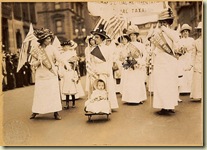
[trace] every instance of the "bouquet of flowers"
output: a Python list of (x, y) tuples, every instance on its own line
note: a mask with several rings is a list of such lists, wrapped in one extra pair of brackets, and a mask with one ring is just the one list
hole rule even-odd
[(187, 51), (187, 48), (184, 46), (182, 46), (177, 52), (178, 55), (180, 56), (184, 55)]
[(122, 64), (123, 68), (126, 69), (132, 68), (134, 71), (136, 64), (137, 66), (137, 61), (135, 59), (130, 52), (128, 56), (127, 56)]

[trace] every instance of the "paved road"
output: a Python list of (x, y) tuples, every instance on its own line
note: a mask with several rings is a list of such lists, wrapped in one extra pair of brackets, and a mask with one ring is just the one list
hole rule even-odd
[[(119, 109), (111, 114), (108, 121), (105, 116), (95, 116), (91, 119), (95, 120), (88, 123), (88, 119), (84, 114), (83, 110), (84, 106), (85, 98), (80, 99), (76, 101), (76, 108), (71, 108), (68, 110), (61, 111), (62, 120), (54, 120), (53, 114), (47, 114), (38, 116), (35, 120), (30, 120), (31, 111), (34, 86), (27, 86), (29, 87), (20, 88), (4, 92), (3, 99), (3, 117), (4, 136), (5, 144), (10, 145), (26, 145), (31, 146), (35, 145), (50, 146), (68, 145), (71, 146), (153, 146), (157, 145), (174, 146), (199, 146), (203, 144), (203, 103), (193, 102), (189, 100), (189, 95), (183, 95), (179, 97), (184, 100), (176, 108), (176, 113), (171, 116), (159, 116), (154, 113), (158, 110), (152, 108), (148, 94), (148, 100), (142, 105), (128, 105), (121, 102), (121, 95), (117, 94), (119, 105)], [(82, 80), (84, 86), (84, 77)]]

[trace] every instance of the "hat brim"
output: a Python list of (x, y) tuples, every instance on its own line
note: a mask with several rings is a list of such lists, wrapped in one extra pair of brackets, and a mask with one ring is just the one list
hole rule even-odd
[(139, 35), (141, 33), (137, 32), (127, 32), (127, 35), (130, 36), (130, 34), (134, 34)]
[(202, 30), (202, 28), (200, 27), (195, 27), (196, 30), (200, 30), (198, 29)]
[(173, 21), (174, 17), (173, 16), (171, 17), (162, 17), (158, 19), (158, 21), (167, 20), (171, 20), (172, 19)]
[(91, 34), (95, 35), (99, 35), (103, 36), (107, 39), (110, 38), (110, 37), (106, 35), (96, 31), (91, 31)]
[(189, 30), (190, 33), (192, 29), (190, 28), (184, 28), (179, 31), (181, 32), (185, 30)]
[(46, 34), (45, 36), (37, 40), (37, 42), (40, 42), (44, 40), (48, 37), (51, 37), (53, 43), (54, 37), (54, 35), (52, 34)]

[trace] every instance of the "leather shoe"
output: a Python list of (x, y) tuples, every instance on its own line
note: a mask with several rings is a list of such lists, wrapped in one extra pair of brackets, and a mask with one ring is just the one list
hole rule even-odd
[(34, 119), (36, 117), (37, 113), (32, 113), (32, 116), (31, 114), (30, 119)]
[(171, 113), (175, 113), (175, 111), (171, 109), (169, 109), (168, 112)]
[(56, 112), (54, 114), (54, 118), (57, 120), (61, 120), (62, 119), (60, 115)]
[(161, 109), (161, 111), (158, 111), (157, 114), (159, 115), (163, 115), (167, 116), (170, 115), (168, 111), (165, 109)]

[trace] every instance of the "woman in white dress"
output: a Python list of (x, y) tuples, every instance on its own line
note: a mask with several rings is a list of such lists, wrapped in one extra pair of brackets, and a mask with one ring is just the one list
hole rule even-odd
[(93, 90), (93, 85), (92, 85), (95, 80), (94, 74), (95, 74), (92, 67), (91, 66), (91, 59), (90, 55), (91, 51), (95, 48), (96, 44), (94, 38), (93, 40), (93, 36), (88, 36), (85, 41), (88, 45), (85, 50), (86, 66), (86, 72), (87, 70), (86, 77), (86, 84), (85, 89), (87, 93), (88, 98), (90, 98), (91, 93)]
[[(144, 80), (144, 76), (142, 67), (145, 67), (145, 65), (143, 61), (142, 60), (144, 48), (142, 44), (139, 45), (139, 47), (136, 47), (130, 43), (131, 40), (129, 36), (128, 35), (124, 35), (120, 37), (119, 37), (118, 41), (122, 43), (123, 46), (122, 46), (120, 54), (120, 59), (122, 62), (122, 66), (121, 87), (122, 101), (129, 103), (131, 103), (142, 104), (144, 100), (148, 99), (147, 98), (146, 94), (146, 90)], [(135, 63), (132, 65), (130, 65), (130, 62)], [(126, 62), (128, 61), (129, 63)]]
[(187, 24), (183, 24), (180, 31), (182, 36), (181, 40), (180, 41), (182, 48), (183, 51), (180, 57), (179, 58), (179, 65), (178, 67), (180, 68), (182, 77), (181, 77), (180, 81), (181, 80), (179, 87), (179, 93), (190, 93), (191, 91), (191, 87), (193, 71), (193, 66), (192, 55), (195, 50), (195, 42), (193, 38), (191, 37), (189, 37), (190, 31), (193, 29)]
[(39, 30), (35, 30), (34, 35), (38, 38), (38, 42), (40, 43), (37, 47), (33, 47), (31, 50), (32, 60), (31, 65), (36, 66), (35, 83), (34, 97), (33, 101), (32, 110), (33, 114), (31, 115), (30, 119), (34, 119), (38, 114), (44, 114), (54, 112), (54, 116), (56, 120), (60, 120), (61, 118), (57, 111), (62, 111), (62, 106), (60, 96), (59, 85), (58, 81), (57, 68), (56, 69), (55, 64), (57, 61), (61, 61), (68, 69), (68, 64), (63, 59), (62, 60), (59, 52), (56, 48), (51, 45), (51, 42), (53, 37), (53, 33), (48, 29), (41, 29)]
[(150, 40), (153, 44), (155, 47), (154, 67), (153, 74), (154, 72), (153, 81), (154, 86), (153, 103), (153, 108), (157, 108), (162, 110), (156, 112), (160, 115), (169, 115), (174, 112), (175, 106), (179, 105), (178, 104), (179, 93), (178, 92), (178, 74), (177, 59), (175, 54), (178, 50), (180, 48), (179, 45), (179, 35), (174, 30), (170, 29), (170, 25), (173, 23), (173, 19), (174, 19), (172, 10), (169, 7), (168, 9), (164, 9), (159, 15), (159, 28), (156, 30), (154, 32), (150, 39)]
[(98, 78), (102, 79), (106, 84), (106, 89), (108, 93), (108, 98), (110, 102), (111, 106), (111, 109), (115, 109), (118, 108), (118, 103), (115, 90), (115, 82), (113, 78), (112, 68), (113, 62), (113, 46), (107, 46), (104, 41), (105, 41), (106, 38), (110, 38), (106, 35), (106, 32), (101, 28), (99, 28), (94, 31), (93, 31), (90, 33), (94, 35), (94, 37), (97, 46), (91, 51), (91, 68), (93, 68), (94, 72)]
[(191, 98), (198, 101), (202, 101), (201, 100), (203, 96), (203, 90), (202, 86), (203, 80), (203, 48), (202, 29), (202, 22), (200, 22), (196, 28), (197, 32), (199, 36), (199, 37), (195, 42), (195, 52), (193, 54), (193, 72), (194, 70), (193, 74), (192, 87), (190, 97)]

